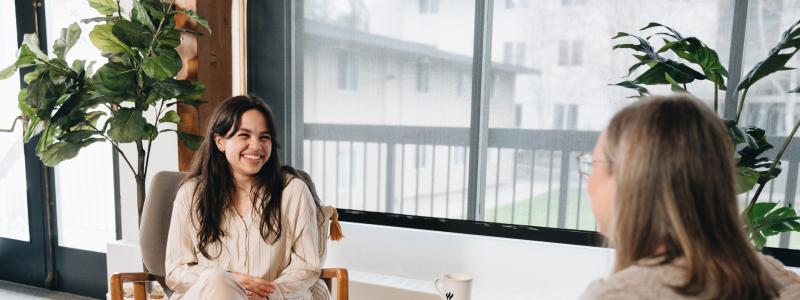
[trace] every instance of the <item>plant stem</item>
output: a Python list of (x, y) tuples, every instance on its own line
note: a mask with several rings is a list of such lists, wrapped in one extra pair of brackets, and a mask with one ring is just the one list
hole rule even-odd
[[(795, 134), (800, 126), (800, 120), (798, 120), (791, 132), (784, 142), (782, 146), (776, 156), (767, 172), (767, 176), (772, 173), (779, 163), (782, 156), (788, 147), (792, 140)], [(769, 180), (759, 184), (759, 186), (744, 212), (744, 216), (747, 217), (752, 209), (760, 194), (766, 184)]]
[(123, 158), (129, 167), (132, 173), (133, 173), (135, 177), (137, 174), (131, 163), (123, 151), (119, 148), (118, 144), (111, 139), (109, 137), (102, 133), (104, 131), (99, 130), (96, 126), (92, 125), (94, 124), (86, 123), (90, 126), (96, 131), (100, 133), (101, 136), (111, 143), (113, 147)]
[(143, 145), (142, 140), (138, 140), (134, 143), (136, 143), (138, 157), (137, 164), (138, 169), (140, 173), (136, 176), (137, 188), (137, 205), (139, 224), (141, 224), (141, 219), (145, 197), (144, 181), (146, 177), (145, 162), (145, 151)]
[(714, 96), (714, 104), (713, 102), (714, 108), (714, 112), (718, 114), (718, 95), (719, 91), (717, 83), (715, 81)]
[[(168, 13), (172, 8), (174, 6), (175, 0), (171, 0), (169, 7), (164, 11), (164, 17), (160, 20), (159, 25), (148, 48), (148, 50), (145, 57), (149, 57), (152, 53), (156, 42), (158, 37), (160, 34), (166, 19), (167, 19), (169, 14)], [(163, 4), (162, 2), (162, 6), (163, 8)]]
[(684, 92), (685, 90), (688, 94), (688, 91), (686, 83), (684, 83), (683, 86)]
[(121, 20), (122, 18), (121, 11), (120, 0), (117, 0), (116, 2), (118, 9), (118, 15)]
[(738, 124), (742, 112), (744, 108), (744, 105), (747, 94), (749, 90), (749, 86), (748, 88), (745, 88), (739, 103), (736, 117), (735, 122), (737, 124)]
[[(146, 158), (145, 163), (145, 170), (149, 170), (149, 166), (151, 150), (152, 143), (153, 139), (149, 139), (148, 141)], [(164, 101), (161, 101), (161, 102), (160, 106), (156, 115), (156, 118), (154, 126), (155, 126), (156, 134), (158, 133), (158, 129), (159, 121), (164, 105)]]
[(70, 76), (72, 74), (72, 70), (66, 70), (57, 65), (53, 64), (46, 60), (42, 60), (37, 58), (35, 59), (37, 60), (56, 70), (60, 72), (66, 76)]

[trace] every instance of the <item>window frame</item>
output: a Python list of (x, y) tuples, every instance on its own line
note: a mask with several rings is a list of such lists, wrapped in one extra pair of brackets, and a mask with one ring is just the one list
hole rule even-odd
[[(466, 163), (469, 164), (466, 219), (450, 219), (346, 209), (339, 209), (340, 221), (466, 234), (499, 237), (587, 246), (602, 247), (602, 237), (598, 232), (547, 227), (516, 225), (479, 221), (483, 219), (489, 129), (488, 124), (488, 113), (492, 72), (490, 67), (492, 22), (494, 1), (475, 1), (475, 16), (469, 140)], [(303, 29), (303, 1), (282, 0), (278, 1), (248, 1), (248, 15), (257, 17), (248, 18), (248, 78), (249, 82), (267, 82), (271, 84), (249, 84), (249, 93), (265, 96), (275, 113), (278, 124), (284, 134), (279, 139), (285, 146), (282, 152), (287, 163), (299, 166), (303, 165), (303, 149), (304, 125), (302, 116), (303, 60), (302, 35)], [(742, 75), (742, 61), (748, 0), (735, 0), (731, 40), (729, 71), (729, 83), (734, 84), (740, 80)], [(800, 250), (766, 247), (763, 252), (774, 256), (788, 266), (800, 267)], [(727, 89), (724, 103), (724, 116), (729, 119), (735, 115), (738, 96), (736, 89)], [(593, 142), (599, 132), (578, 132), (587, 134), (588, 142)], [(572, 41), (567, 47), (572, 49)]]

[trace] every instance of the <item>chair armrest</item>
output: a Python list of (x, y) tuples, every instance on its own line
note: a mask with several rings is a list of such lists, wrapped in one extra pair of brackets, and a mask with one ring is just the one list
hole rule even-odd
[(150, 281), (154, 281), (157, 279), (152, 275), (145, 272), (136, 272), (134, 273), (113, 273), (109, 282), (109, 291), (111, 295), (111, 300), (123, 300), (123, 283), (128, 282), (133, 282), (134, 288), (134, 300), (146, 300), (145, 283)]
[(332, 279), (336, 277), (337, 283), (336, 300), (348, 300), (348, 274), (347, 269), (343, 268), (325, 268), (321, 270), (321, 274), (320, 278), (327, 284), (328, 289), (332, 291)]

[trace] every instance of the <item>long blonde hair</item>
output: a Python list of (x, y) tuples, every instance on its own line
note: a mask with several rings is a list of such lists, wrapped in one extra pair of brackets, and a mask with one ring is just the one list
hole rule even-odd
[(708, 108), (698, 100), (688, 95), (676, 95), (665, 97), (649, 97), (627, 107), (615, 115), (607, 129), (606, 155), (616, 182), (616, 197), (610, 229), (610, 242), (616, 250), (615, 273), (645, 258), (663, 257), (662, 263), (666, 264), (677, 258), (685, 260), (686, 282), (672, 288), (680, 294), (723, 299), (762, 299), (774, 297), (777, 293), (774, 283), (761, 265), (754, 249), (746, 239), (739, 217), (736, 201), (733, 147), (723, 122)]

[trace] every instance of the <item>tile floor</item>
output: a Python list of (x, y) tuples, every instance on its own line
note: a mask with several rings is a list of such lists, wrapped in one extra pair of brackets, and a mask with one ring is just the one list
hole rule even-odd
[(93, 298), (89, 298), (61, 292), (53, 291), (41, 288), (28, 286), (5, 281), (0, 281), (0, 299), (7, 300), (17, 299), (28, 300), (87, 300)]

